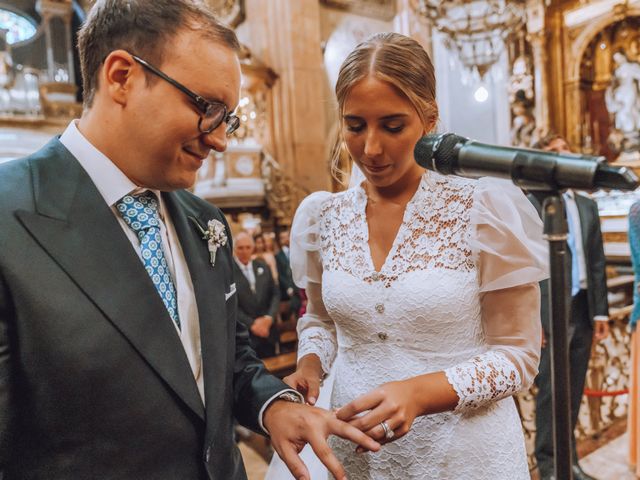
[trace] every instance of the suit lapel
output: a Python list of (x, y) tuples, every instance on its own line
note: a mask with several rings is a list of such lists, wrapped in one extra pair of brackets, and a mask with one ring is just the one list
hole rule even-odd
[(220, 410), (226, 392), (221, 391), (227, 385), (224, 378), (227, 373), (227, 341), (228, 336), (225, 292), (232, 280), (232, 273), (229, 269), (227, 248), (218, 248), (215, 264), (211, 265), (206, 241), (193, 222), (194, 218), (202, 228), (206, 228), (207, 222), (213, 218), (207, 218), (197, 205), (182, 193), (163, 193), (167, 208), (172, 220), (190, 272), (196, 300), (199, 319), (205, 393), (207, 428), (207, 434), (211, 435), (216, 425), (216, 415)]
[(589, 241), (588, 234), (589, 236), (589, 225), (591, 221), (591, 214), (589, 206), (587, 201), (577, 194), (574, 194), (577, 207), (579, 215), (579, 219), (581, 228), (582, 242), (583, 246), (583, 250), (585, 253), (585, 259), (588, 251), (587, 245)]
[(33, 160), (31, 165), (37, 212), (17, 211), (16, 215), (24, 226), (42, 247), (101, 311), (176, 394), (200, 417), (204, 419), (204, 410), (183, 347), (167, 312), (140, 260), (112, 212), (86, 173), (72, 155), (55, 139), (48, 144), (42, 156)]
[[(257, 298), (262, 291), (264, 287), (266, 276), (264, 271), (264, 267), (253, 262), (253, 267), (255, 279), (256, 279), (255, 292)], [(262, 273), (259, 272), (259, 269), (262, 269)]]

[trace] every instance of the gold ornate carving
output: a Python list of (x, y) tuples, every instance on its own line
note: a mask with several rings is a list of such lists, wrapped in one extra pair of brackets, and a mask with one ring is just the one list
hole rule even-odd
[(396, 13), (396, 6), (395, 1), (381, 0), (321, 0), (322, 3), (328, 6), (337, 8), (361, 15), (369, 16), (386, 20), (392, 20)]
[[(59, 83), (53, 82), (51, 83), (42, 83), (39, 85), (40, 99), (44, 115), (48, 118), (68, 118), (66, 119), (78, 118), (82, 113), (82, 105), (76, 102), (75, 98), (77, 87), (74, 85), (66, 83)], [(66, 100), (56, 99), (56, 97), (65, 97), (70, 99), (70, 101)]]
[(245, 19), (245, 9), (244, 0), (207, 0), (208, 5), (216, 14), (221, 21), (233, 28), (237, 27)]
[(271, 212), (279, 225), (290, 226), (297, 206), (302, 198), (310, 193), (299, 186), (289, 177), (271, 155), (265, 152), (262, 164), (262, 174), (265, 181), (265, 185), (267, 204)]

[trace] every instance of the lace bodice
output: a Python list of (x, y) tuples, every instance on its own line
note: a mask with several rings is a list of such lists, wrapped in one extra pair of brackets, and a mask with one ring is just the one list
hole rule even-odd
[(474, 268), (471, 251), (465, 238), (472, 202), (472, 184), (441, 184), (444, 202), (435, 202), (426, 209), (423, 202), (433, 195), (427, 180), (419, 185), (419, 190), (406, 208), (403, 221), (405, 228), (401, 228), (387, 259), (379, 273), (375, 272), (368, 245), (368, 230), (365, 212), (367, 201), (366, 194), (362, 188), (353, 189), (344, 194), (335, 195), (329, 201), (321, 202), (319, 211), (320, 243), (323, 254), (322, 261), (323, 269), (327, 271), (344, 271), (369, 283), (381, 280), (387, 289), (404, 273), (435, 268), (470, 271)]

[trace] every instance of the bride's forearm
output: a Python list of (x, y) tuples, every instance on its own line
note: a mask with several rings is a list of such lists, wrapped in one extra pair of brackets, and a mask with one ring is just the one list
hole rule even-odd
[(303, 371), (309, 374), (312, 374), (319, 379), (323, 377), (324, 373), (320, 359), (317, 354), (307, 354), (301, 358), (298, 362), (297, 367), (297, 371)]
[(439, 371), (414, 377), (408, 380), (412, 397), (418, 407), (419, 415), (427, 415), (441, 412), (454, 410), (458, 403), (459, 398), (453, 387), (452, 387), (443, 371)]

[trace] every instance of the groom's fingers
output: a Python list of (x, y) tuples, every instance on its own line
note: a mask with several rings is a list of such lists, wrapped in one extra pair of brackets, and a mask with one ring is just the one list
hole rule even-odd
[(306, 466), (299, 456), (294, 447), (291, 443), (287, 442), (281, 447), (281, 452), (278, 452), (281, 458), (285, 463), (296, 480), (310, 480), (310, 476)]
[(346, 479), (346, 475), (343, 467), (327, 443), (326, 439), (319, 435), (314, 435), (313, 438), (310, 438), (309, 443), (317, 457), (325, 466), (333, 476), (335, 479), (340, 480)]

